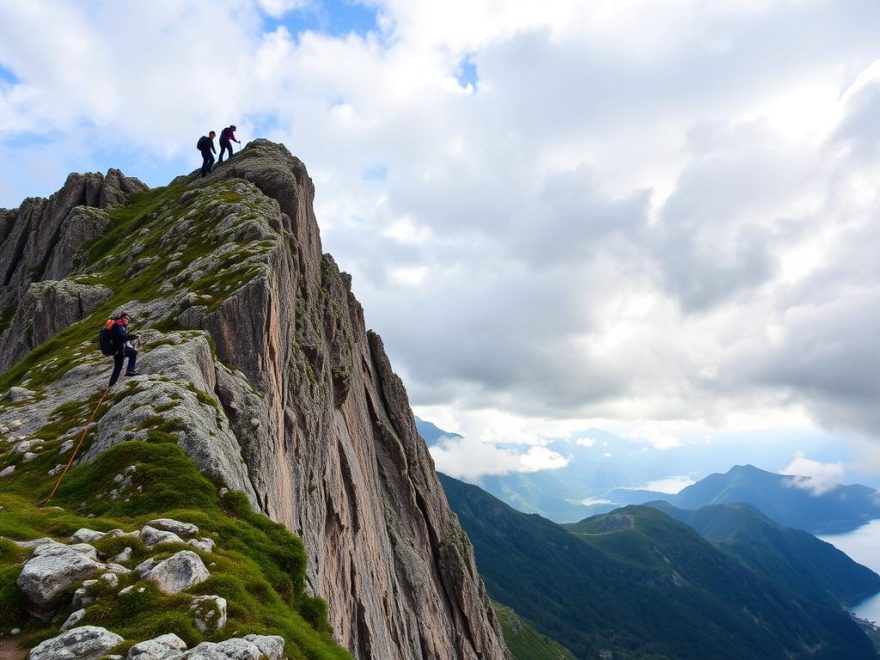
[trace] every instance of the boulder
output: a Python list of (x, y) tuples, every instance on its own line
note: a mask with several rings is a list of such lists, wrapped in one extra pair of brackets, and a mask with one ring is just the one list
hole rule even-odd
[(180, 657), (183, 652), (187, 649), (186, 643), (179, 637), (172, 633), (168, 633), (155, 638), (138, 643), (131, 648), (127, 656), (127, 660), (169, 660)]
[(191, 539), (187, 541), (187, 544), (195, 548), (204, 552), (212, 552), (215, 544), (213, 540), (208, 538), (199, 538), (195, 539)]
[(145, 577), (156, 584), (160, 591), (167, 594), (176, 594), (208, 579), (211, 575), (198, 555), (191, 551), (180, 551), (170, 557), (158, 563), (147, 573)]
[(216, 595), (195, 596), (191, 602), (190, 609), (194, 615), (194, 623), (197, 629), (204, 633), (209, 632), (214, 632), (221, 629), (225, 626), (227, 619), (227, 603), (225, 599)]
[(7, 392), (4, 398), (7, 400), (15, 403), (25, 401), (29, 399), (33, 396), (33, 392), (25, 387), (13, 386)]
[(85, 608), (80, 608), (72, 613), (66, 620), (62, 625), (60, 629), (62, 632), (70, 629), (78, 625), (80, 621), (84, 618), (86, 612)]
[(147, 547), (151, 547), (160, 543), (184, 543), (183, 539), (176, 534), (172, 532), (160, 530), (153, 527), (148, 524), (143, 527), (141, 531), (141, 540)]
[[(248, 635), (252, 639), (232, 638), (218, 643), (204, 642), (183, 654), (182, 658), (188, 660), (283, 660), (283, 639), (276, 636), (270, 637), (264, 636)], [(274, 652), (278, 645), (274, 640), (281, 640), (281, 652)], [(257, 642), (272, 653), (267, 653)]]
[(74, 533), (71, 537), (72, 541), (77, 543), (84, 542), (91, 542), (102, 539), (106, 534), (106, 533), (85, 528), (81, 528)]
[(168, 518), (150, 520), (147, 524), (157, 529), (173, 533), (180, 537), (187, 538), (196, 537), (199, 533), (199, 528), (194, 524), (182, 522)]
[(44, 641), (30, 651), (29, 660), (95, 660), (107, 654), (116, 646), (125, 640), (122, 637), (101, 627), (93, 626), (82, 626), (68, 630), (53, 638)]
[(26, 562), (17, 580), (17, 584), (23, 593), (28, 603), (28, 612), (41, 619), (50, 619), (62, 595), (78, 582), (92, 576), (105, 566), (86, 553), (78, 551), (72, 547), (54, 543), (38, 546), (34, 557)]
[(249, 634), (243, 638), (252, 643), (259, 648), (261, 653), (265, 656), (267, 660), (282, 660), (284, 656), (284, 639), (276, 635), (261, 635)]

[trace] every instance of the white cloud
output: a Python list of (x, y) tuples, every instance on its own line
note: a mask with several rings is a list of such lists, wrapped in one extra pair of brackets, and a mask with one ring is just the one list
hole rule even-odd
[(575, 444), (580, 446), (587, 447), (591, 447), (595, 444), (596, 440), (591, 438), (578, 438), (575, 442)]
[(796, 477), (789, 482), (792, 486), (808, 490), (815, 495), (820, 495), (832, 490), (842, 482), (844, 474), (844, 467), (842, 463), (823, 463), (806, 457), (803, 452), (798, 451), (788, 465), (780, 470), (781, 474), (791, 475)]
[[(139, 176), (160, 164), (195, 167), (194, 137), (235, 120), (245, 139), (260, 131), (284, 142), (310, 166), (325, 249), (354, 277), (354, 289), (419, 408), (435, 408), (478, 440), (540, 443), (547, 437), (565, 437), (599, 417), (642, 430), (635, 436), (655, 447), (675, 447), (688, 425), (743, 429), (812, 423), (878, 438), (877, 388), (880, 276), (877, 259), (880, 158), (880, 91), (876, 15), (867, 4), (848, 0), (656, 3), (652, 2), (376, 1), (380, 31), (367, 35), (292, 34), (284, 27), (265, 28), (264, 17), (301, 9), (299, 0), (133, 3), (48, 1), (0, 4), (0, 63), (17, 81), (0, 84), (0, 136), (7, 158), (0, 162), (0, 203), (15, 206), (25, 194), (53, 192), (67, 170), (119, 164), (93, 161), (96, 153), (124, 151)], [(449, 83), (465, 58), (476, 68), (476, 92)], [(510, 458), (492, 453), (492, 465)]]
[(279, 18), (293, 10), (306, 8), (314, 6), (314, 0), (257, 0), (257, 3), (263, 11), (275, 18)]
[(437, 470), (454, 477), (470, 481), (474, 481), (482, 476), (507, 474), (513, 472), (531, 472), (558, 469), (566, 466), (570, 459), (543, 446), (531, 446), (524, 450), (498, 447), (495, 443), (465, 438), (444, 438), (429, 449)]

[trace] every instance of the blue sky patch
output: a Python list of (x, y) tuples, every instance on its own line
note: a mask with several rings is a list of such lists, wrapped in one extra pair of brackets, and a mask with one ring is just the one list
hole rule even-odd
[(378, 10), (353, 0), (321, 0), (317, 5), (291, 11), (279, 19), (266, 17), (266, 29), (273, 32), (278, 26), (283, 26), (293, 35), (309, 30), (335, 36), (351, 34), (365, 35), (378, 30), (377, 20)]
[(362, 175), (364, 180), (382, 182), (388, 179), (388, 166), (384, 164), (378, 164), (365, 169)]
[(475, 91), (478, 86), (479, 79), (476, 65), (474, 61), (474, 55), (471, 54), (462, 59), (457, 68), (456, 72), (456, 78), (459, 84), (463, 88), (467, 88), (470, 84)]
[(21, 81), (15, 74), (12, 70), (1, 64), (0, 65), (0, 83), (17, 84), (21, 82)]

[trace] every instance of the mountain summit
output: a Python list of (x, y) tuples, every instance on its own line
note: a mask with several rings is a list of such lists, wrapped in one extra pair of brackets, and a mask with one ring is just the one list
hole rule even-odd
[[(113, 169), (106, 175), (71, 175), (61, 190), (48, 199), (27, 199), (18, 210), (0, 210), (0, 418), (0, 500), (19, 517), (0, 532), (18, 543), (2, 555), (5, 574), (15, 579), (28, 552), (19, 543), (38, 534), (70, 542), (77, 525), (103, 530), (134, 525), (152, 539), (146, 520), (170, 518), (175, 508), (217, 530), (215, 541), (284, 573), (301, 573), (304, 591), (323, 598), (335, 639), (357, 658), (505, 658), (509, 656), (474, 562), (471, 544), (448, 507), (424, 442), (419, 438), (404, 386), (393, 371), (378, 335), (366, 330), (362, 308), (351, 292), (351, 280), (322, 249), (313, 207), (314, 188), (304, 165), (279, 144), (257, 139), (208, 177), (182, 176), (155, 191)], [(39, 501), (47, 495), (106, 384), (111, 363), (97, 351), (96, 335), (105, 318), (123, 309), (142, 336), (140, 374), (120, 382), (103, 401), (80, 457), (57, 493), (60, 519), (50, 525)], [(301, 570), (262, 542), (223, 537), (235, 525), (249, 525), (276, 539), (287, 538), (229, 503), (229, 492), (300, 537), (306, 554)], [(100, 590), (97, 604), (83, 607), (86, 623), (113, 621), (116, 595)], [(146, 541), (118, 542), (98, 539), (97, 554), (134, 552), (157, 562)], [(46, 624), (30, 624), (35, 642), (55, 632), (71, 609), (62, 601)], [(253, 594), (255, 604), (286, 600), (284, 581), (270, 571), (263, 595)], [(230, 619), (240, 631), (257, 625), (254, 616), (230, 601)], [(320, 604), (296, 598), (301, 616), (320, 629)], [(128, 645), (158, 631), (136, 631), (130, 626), (121, 631)], [(210, 637), (182, 624), (180, 636), (190, 644)], [(284, 636), (289, 653), (305, 656), (306, 642)], [(229, 587), (239, 576), (230, 574), (226, 582), (213, 576), (206, 584)], [(0, 606), (12, 617), (22, 614), (14, 599)], [(268, 614), (258, 632), (281, 631)], [(191, 461), (208, 480), (181, 467)]]

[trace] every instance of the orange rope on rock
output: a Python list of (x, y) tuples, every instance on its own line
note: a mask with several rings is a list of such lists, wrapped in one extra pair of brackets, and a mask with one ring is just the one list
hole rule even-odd
[(109, 392), (111, 388), (107, 387), (103, 392), (95, 408), (87, 422), (84, 428), (78, 443), (73, 450), (69, 459), (66, 465), (59, 476), (49, 495), (40, 503), (44, 504), (51, 500), (56, 493), (62, 481), (72, 464), (86, 436), (91, 424), (106, 396)]

